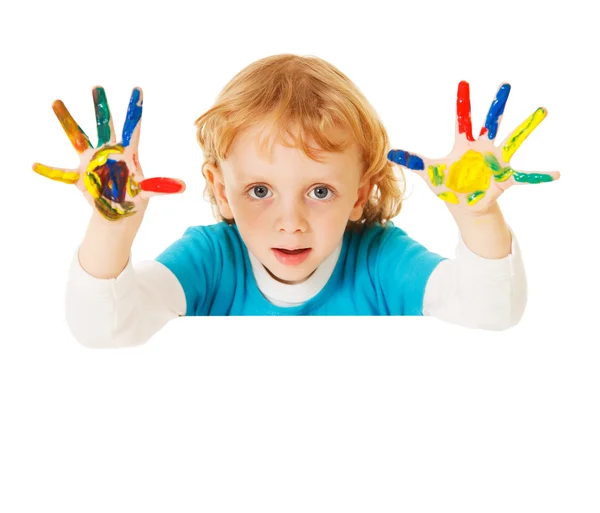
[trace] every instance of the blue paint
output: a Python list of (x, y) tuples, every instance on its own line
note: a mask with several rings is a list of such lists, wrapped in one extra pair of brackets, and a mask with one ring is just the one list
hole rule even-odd
[(102, 196), (114, 202), (122, 203), (125, 199), (126, 185), (128, 174), (127, 166), (122, 162), (110, 159), (106, 161), (105, 169), (108, 168), (108, 173), (103, 173), (101, 179), (103, 183)]
[(401, 150), (391, 150), (388, 154), (388, 159), (396, 163), (413, 170), (424, 170), (424, 164), (423, 160), (419, 157), (408, 152)]
[(141, 119), (142, 113), (142, 107), (143, 101), (139, 102), (141, 97), (140, 90), (136, 88), (132, 93), (129, 104), (125, 122), (123, 127), (122, 138), (123, 146), (127, 147), (130, 143), (131, 138), (134, 131)]
[(496, 138), (498, 128), (499, 119), (502, 115), (510, 92), (511, 86), (508, 84), (503, 84), (499, 89), (495, 98), (490, 107), (486, 120), (485, 127), (487, 130), (488, 139), (492, 140)]

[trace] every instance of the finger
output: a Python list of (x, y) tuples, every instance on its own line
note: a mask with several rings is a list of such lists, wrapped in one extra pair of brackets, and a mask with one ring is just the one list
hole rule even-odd
[(123, 127), (122, 138), (122, 143), (124, 147), (130, 146), (130, 145), (136, 148), (139, 141), (139, 136), (141, 125), (142, 108), (143, 100), (143, 94), (140, 88), (137, 87), (133, 89), (131, 96), (125, 122)]
[(145, 194), (146, 197), (156, 194), (166, 194), (181, 193), (185, 191), (186, 186), (184, 182), (176, 179), (159, 177), (155, 177), (141, 180), (138, 185), (142, 191), (155, 194)]
[(530, 116), (506, 138), (502, 145), (502, 157), (504, 161), (508, 163), (513, 155), (524, 141), (543, 120), (547, 114), (547, 109), (540, 107)]
[(413, 170), (417, 171), (424, 170), (425, 166), (424, 159), (416, 154), (410, 153), (403, 150), (393, 149), (389, 151), (387, 158), (391, 161), (395, 163)]
[(548, 172), (525, 172), (513, 171), (512, 176), (516, 184), (536, 184), (549, 182), (557, 180), (560, 176), (560, 172), (556, 171)]
[(52, 105), (53, 110), (64, 130), (71, 142), (71, 143), (78, 153), (83, 153), (84, 151), (92, 146), (87, 136), (75, 121), (61, 100), (56, 100)]
[(461, 81), (458, 86), (457, 99), (457, 130), (459, 134), (465, 134), (468, 141), (474, 141), (472, 133), (471, 108), (470, 101), (470, 91), (468, 82), (464, 81)]
[(46, 166), (42, 164), (38, 163), (34, 163), (31, 168), (37, 173), (48, 178), (64, 183), (71, 184), (75, 184), (79, 179), (80, 175), (78, 171), (60, 168)]
[(97, 148), (107, 143), (114, 144), (116, 141), (112, 120), (104, 88), (99, 86), (98, 86), (93, 89), (93, 97), (95, 108), (96, 119), (97, 127), (98, 141)]
[(487, 133), (487, 138), (493, 141), (496, 137), (498, 129), (510, 91), (511, 87), (508, 83), (503, 83), (498, 90), (497, 94), (490, 107), (487, 115), (485, 123), (480, 132), (480, 137)]

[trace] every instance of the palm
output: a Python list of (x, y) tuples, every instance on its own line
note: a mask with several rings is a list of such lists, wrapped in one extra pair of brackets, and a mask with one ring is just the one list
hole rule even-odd
[(417, 172), (426, 182), (436, 195), (456, 208), (464, 208), (470, 213), (484, 212), (506, 189), (515, 184), (548, 182), (559, 178), (559, 172), (545, 172), (533, 173), (515, 171), (509, 164), (511, 158), (522, 143), (545, 117), (547, 113), (546, 109), (540, 107), (518, 127), (498, 146), (494, 145), (499, 125), (510, 90), (510, 84), (502, 84), (490, 108), (484, 125), (476, 141), (472, 136), (469, 86), (467, 82), (463, 81), (458, 85), (456, 130), (454, 147), (447, 157), (439, 159), (429, 159), (401, 150), (394, 149), (389, 152), (387, 159)]
[(135, 88), (132, 93), (122, 133), (121, 141), (117, 143), (109, 108), (103, 87), (95, 87), (93, 93), (96, 115), (98, 139), (97, 148), (93, 147), (87, 136), (74, 120), (62, 102), (58, 100), (53, 103), (53, 109), (67, 135), (80, 158), (80, 163), (77, 169), (72, 170), (47, 166), (37, 163), (33, 165), (33, 170), (44, 176), (64, 183), (75, 184), (84, 194), (90, 203), (108, 220), (116, 220), (130, 216), (145, 209), (149, 197), (158, 194), (178, 193), (185, 191), (185, 184), (180, 180), (168, 178), (157, 178), (145, 179), (138, 158), (138, 147), (141, 123), (143, 97), (141, 89)]

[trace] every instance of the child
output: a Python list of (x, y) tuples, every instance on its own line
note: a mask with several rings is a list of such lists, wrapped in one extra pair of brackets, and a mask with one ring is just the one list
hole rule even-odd
[[(134, 89), (120, 145), (116, 143), (103, 89), (94, 90), (100, 145), (95, 149), (59, 101), (54, 109), (82, 159), (79, 171), (58, 170), (35, 163), (34, 170), (52, 178), (76, 184), (95, 207), (85, 237), (72, 262), (67, 290), (67, 321), (78, 342), (90, 347), (120, 347), (144, 343), (169, 320), (184, 315), (428, 315), (469, 327), (497, 330), (514, 326), (522, 316), (526, 301), (526, 281), (517, 241), (505, 222), (496, 199), (512, 183), (537, 183), (558, 178), (558, 173), (521, 174), (508, 166), (509, 158), (546, 114), (540, 108), (498, 148), (493, 143), (510, 87), (505, 83), (498, 92), (478, 140), (472, 137), (468, 83), (460, 82), (458, 95), (456, 144), (448, 158), (434, 162), (398, 149), (390, 151), (387, 134), (375, 111), (353, 83), (334, 66), (318, 58), (283, 54), (260, 59), (237, 74), (225, 87), (212, 107), (196, 121), (198, 139), (205, 158), (202, 168), (217, 224), (191, 227), (155, 260), (133, 265), (129, 254), (148, 202), (152, 195), (183, 192), (185, 185), (179, 180), (160, 178), (144, 179), (137, 156), (142, 104), (141, 90)], [(428, 251), (390, 221), (400, 212), (403, 197), (395, 173), (396, 163), (417, 171), (448, 207), (460, 231), (456, 258), (449, 259)]]

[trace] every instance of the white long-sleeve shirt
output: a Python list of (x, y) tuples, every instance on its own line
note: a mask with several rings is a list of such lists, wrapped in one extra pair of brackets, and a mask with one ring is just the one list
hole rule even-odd
[[(66, 297), (66, 317), (71, 332), (80, 343), (89, 347), (121, 347), (138, 345), (145, 342), (171, 319), (186, 314), (186, 298), (182, 287), (175, 275), (165, 265), (153, 260), (143, 261), (134, 265), (130, 257), (125, 268), (115, 279), (98, 279), (88, 274), (80, 265), (77, 250), (71, 262)], [(503, 259), (487, 259), (474, 254), (459, 237), (455, 258), (443, 260), (434, 269), (427, 282), (423, 302), (423, 314), (466, 327), (493, 330), (504, 330), (514, 325), (522, 318), (527, 298), (526, 276), (517, 240), (511, 230), (512, 240), (511, 253)], [(308, 279), (301, 283), (292, 285), (284, 284), (272, 278), (257, 258), (249, 254), (253, 272), (260, 291), (271, 302), (279, 306), (294, 306), (310, 299), (323, 288), (334, 270), (341, 248), (341, 243)]]

